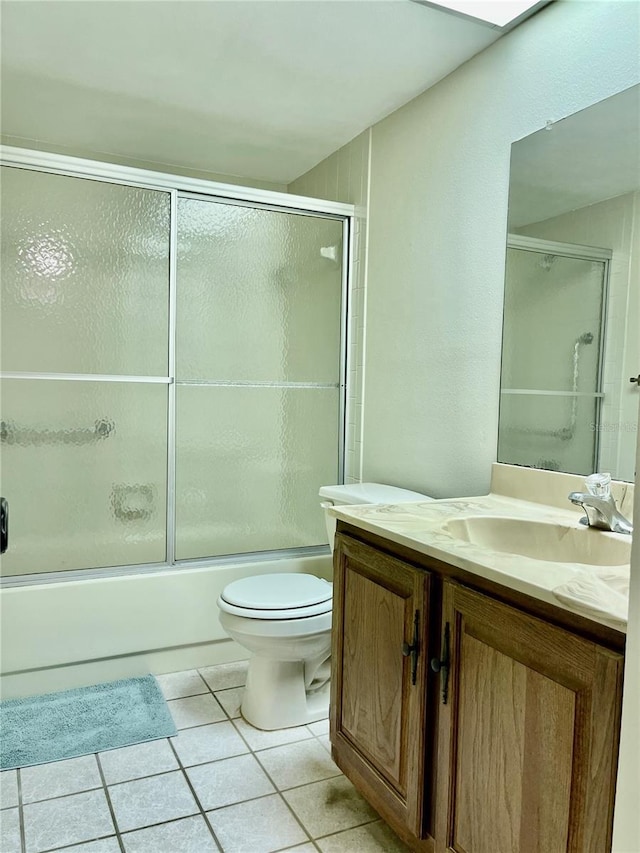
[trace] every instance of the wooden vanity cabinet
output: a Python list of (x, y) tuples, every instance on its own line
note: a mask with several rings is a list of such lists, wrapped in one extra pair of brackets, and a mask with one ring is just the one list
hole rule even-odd
[(550, 620), (460, 583), (457, 569), (449, 575), (441, 563), (414, 564), (402, 547), (402, 558), (343, 532), (337, 536), (335, 557), (331, 740), (334, 759), (370, 803), (413, 850), (440, 853), (608, 853), (610, 848), (621, 707), (623, 654)]
[(449, 698), (440, 709), (437, 758), (441, 771), (441, 786), (438, 791), (437, 853), (605, 853), (610, 850), (622, 685), (622, 656), (492, 598), (453, 583), (443, 584), (443, 623), (450, 636)]
[(433, 851), (425, 821), (426, 780), (431, 759), (425, 720), (429, 718), (426, 651), (430, 637), (430, 574), (350, 537), (340, 536), (336, 542), (334, 566), (331, 726), (332, 753), (336, 762), (371, 804), (415, 850)]

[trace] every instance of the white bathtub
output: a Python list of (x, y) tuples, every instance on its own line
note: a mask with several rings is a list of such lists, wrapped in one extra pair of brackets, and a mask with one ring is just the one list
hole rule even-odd
[(171, 569), (158, 572), (117, 577), (74, 580), (9, 588), (0, 591), (0, 607), (2, 615), (1, 675), (0, 686), (3, 699), (57, 690), (151, 672), (155, 674), (216, 664), (246, 658), (246, 652), (226, 637), (219, 623), (216, 600), (225, 585), (238, 578), (257, 573), (303, 571), (331, 579), (331, 561), (329, 555), (253, 562)]

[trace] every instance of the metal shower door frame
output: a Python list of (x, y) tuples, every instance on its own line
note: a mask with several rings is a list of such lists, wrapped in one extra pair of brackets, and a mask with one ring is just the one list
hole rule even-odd
[(114, 577), (157, 572), (187, 566), (191, 568), (224, 565), (326, 553), (328, 546), (315, 546), (186, 560), (175, 560), (176, 471), (175, 466), (176, 446), (175, 433), (176, 399), (175, 364), (177, 263), (177, 207), (179, 198), (191, 198), (274, 211), (341, 221), (343, 242), (340, 334), (338, 480), (344, 481), (346, 452), (348, 359), (350, 350), (349, 306), (353, 264), (354, 205), (305, 197), (269, 190), (231, 185), (34, 150), (0, 146), (0, 165), (168, 193), (170, 206), (168, 353), (167, 376), (146, 376), (95, 374), (60, 374), (29, 372), (0, 372), (0, 379), (33, 379), (167, 384), (168, 388), (167, 431), (166, 554), (163, 562), (37, 573), (0, 578), (0, 586), (19, 586), (103, 577)]
[[(595, 398), (596, 410), (595, 414), (597, 427), (601, 422), (603, 399), (605, 349), (607, 341), (606, 333), (608, 317), (608, 307), (610, 284), (610, 270), (612, 253), (610, 249), (558, 242), (524, 235), (507, 234), (507, 249), (514, 249), (542, 254), (548, 254), (572, 259), (599, 262), (603, 264), (603, 281), (600, 328), (600, 349), (598, 357), (597, 384), (596, 392), (590, 396)], [(593, 460), (593, 470), (597, 470), (600, 454), (600, 430), (596, 428), (595, 433)]]

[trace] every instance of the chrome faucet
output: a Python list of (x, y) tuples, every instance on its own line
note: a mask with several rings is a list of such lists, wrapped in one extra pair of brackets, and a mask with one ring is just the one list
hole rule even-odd
[(587, 517), (582, 519), (581, 523), (587, 524), (588, 526), (616, 533), (633, 534), (633, 524), (620, 513), (612, 495), (598, 496), (588, 493), (573, 492), (568, 495), (568, 499), (575, 505), (582, 505)]

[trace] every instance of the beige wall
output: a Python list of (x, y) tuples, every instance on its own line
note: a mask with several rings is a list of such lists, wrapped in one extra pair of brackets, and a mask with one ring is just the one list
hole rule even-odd
[[(400, 485), (440, 497), (487, 492), (492, 462), (496, 460), (502, 314), (510, 151), (511, 143), (545, 126), (640, 82), (640, 19), (637, 2), (558, 0), (417, 98), (372, 128), (366, 268), (366, 337), (362, 460), (362, 478)], [(640, 704), (637, 700), (640, 651), (637, 639), (627, 672), (627, 716), (622, 751), (635, 770), (623, 767), (616, 818), (616, 853), (637, 853), (640, 831), (637, 800), (638, 726)], [(340, 190), (339, 158), (334, 155), (311, 171), (324, 176), (327, 188)], [(632, 586), (632, 638), (640, 616), (640, 567), (636, 548)]]
[(368, 129), (287, 187), (290, 193), (355, 204), (355, 232), (349, 320), (350, 324), (349, 334), (347, 418), (347, 453), (345, 463), (345, 479), (348, 483), (361, 481), (362, 461), (362, 444), (361, 439), (363, 400), (365, 317), (366, 295), (365, 286), (366, 276), (367, 216), (369, 181), (370, 145), (371, 134)]
[(510, 146), (514, 141), (639, 81), (640, 22), (637, 3), (556, 2), (373, 128), (371, 174), (363, 478), (395, 483), (439, 496), (481, 493), (488, 488), (490, 463), (495, 460)]

